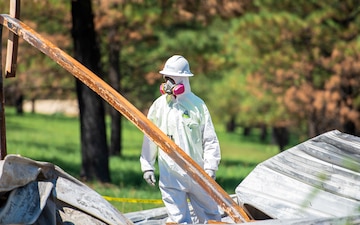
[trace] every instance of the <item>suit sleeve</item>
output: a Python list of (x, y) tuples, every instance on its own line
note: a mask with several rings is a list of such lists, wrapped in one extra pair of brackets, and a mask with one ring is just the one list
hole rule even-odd
[[(157, 155), (158, 149), (158, 148), (155, 143), (154, 143), (150, 140), (148, 136), (144, 135), (140, 160), (141, 169), (143, 172), (148, 170), (152, 170), (155, 171), (155, 163)], [(154, 103), (150, 108), (148, 114), (148, 119), (156, 124), (156, 115)]]
[(210, 114), (206, 106), (207, 105), (204, 105), (203, 118), (204, 119), (203, 124), (203, 146), (204, 154), (203, 152), (204, 162), (204, 170), (208, 169), (216, 171), (218, 170), (218, 166), (220, 162), (221, 158), (221, 154), (219, 142), (212, 121)]

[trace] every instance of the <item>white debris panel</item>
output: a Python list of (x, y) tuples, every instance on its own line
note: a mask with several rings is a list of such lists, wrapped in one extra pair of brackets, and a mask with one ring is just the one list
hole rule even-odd
[(101, 225), (102, 224), (134, 224), (96, 192), (87, 186), (66, 173), (58, 167), (50, 163), (36, 161), (16, 155), (7, 155), (4, 160), (0, 160), (0, 224), (42, 224), (46, 225), (73, 224)]
[(248, 209), (249, 212), (254, 215), (255, 219), (275, 219), (282, 220), (308, 218), (338, 218), (345, 217), (354, 218), (359, 218), (360, 212), (360, 138), (334, 130), (315, 137), (283, 152), (259, 164), (239, 185), (236, 189), (239, 204)]

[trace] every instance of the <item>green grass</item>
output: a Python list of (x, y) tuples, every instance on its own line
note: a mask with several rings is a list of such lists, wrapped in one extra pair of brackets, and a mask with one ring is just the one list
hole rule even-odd
[[(54, 163), (73, 176), (79, 179), (80, 168), (81, 162), (79, 124), (78, 118), (74, 117), (68, 117), (61, 115), (43, 115), (26, 113), (23, 115), (17, 115), (13, 108), (6, 108), (6, 125), (7, 147), (8, 154), (18, 154), (36, 160)], [(147, 200), (155, 199), (160, 201), (161, 197), (158, 188), (151, 187), (143, 181), (139, 161), (143, 134), (132, 124), (128, 121), (124, 121), (123, 128), (123, 157), (110, 157), (111, 184), (103, 184), (96, 182), (85, 183), (103, 196), (109, 196), (115, 198), (123, 198), (118, 201), (109, 201), (123, 213), (164, 206), (160, 204), (148, 203)], [(217, 181), (222, 188), (229, 194), (233, 194), (237, 185), (251, 172), (257, 164), (278, 153), (277, 147), (269, 144), (260, 143), (256, 132), (251, 136), (246, 138), (241, 135), (241, 130), (230, 134), (225, 132), (221, 126), (216, 126), (218, 137), (221, 145), (222, 159), (217, 176)], [(128, 202), (127, 199), (137, 199), (136, 203)]]

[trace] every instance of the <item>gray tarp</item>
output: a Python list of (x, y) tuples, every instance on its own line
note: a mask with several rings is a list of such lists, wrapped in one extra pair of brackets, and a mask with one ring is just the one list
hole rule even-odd
[(97, 225), (104, 224), (134, 224), (97, 193), (56, 166), (50, 163), (34, 161), (26, 158), (14, 155), (7, 155), (5, 159), (0, 161), (0, 224), (38, 224), (55, 225), (64, 224), (68, 225), (75, 224)]

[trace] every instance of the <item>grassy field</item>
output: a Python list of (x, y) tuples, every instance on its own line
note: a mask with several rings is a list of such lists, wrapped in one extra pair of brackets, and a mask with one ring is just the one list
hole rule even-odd
[[(77, 178), (79, 177), (81, 161), (80, 148), (79, 122), (77, 118), (60, 115), (45, 115), (25, 113), (24, 115), (17, 115), (13, 108), (6, 108), (6, 124), (7, 146), (8, 154), (18, 154), (35, 160), (51, 162), (59, 166), (68, 173)], [(142, 139), (142, 134), (134, 125), (126, 120), (123, 125), (123, 157), (110, 157), (110, 166), (112, 182), (109, 184), (103, 184), (96, 182), (85, 183), (102, 195), (114, 198), (110, 202), (123, 213), (164, 206), (156, 202), (161, 198), (158, 188), (151, 187), (143, 181), (139, 163), (139, 157), (141, 149)], [(217, 176), (217, 181), (227, 193), (233, 194), (237, 186), (257, 164), (278, 153), (277, 147), (270, 144), (260, 143), (256, 133), (246, 138), (241, 135), (241, 130), (231, 134), (225, 132), (221, 126), (216, 126), (217, 133), (220, 141), (222, 153), (222, 159)]]

